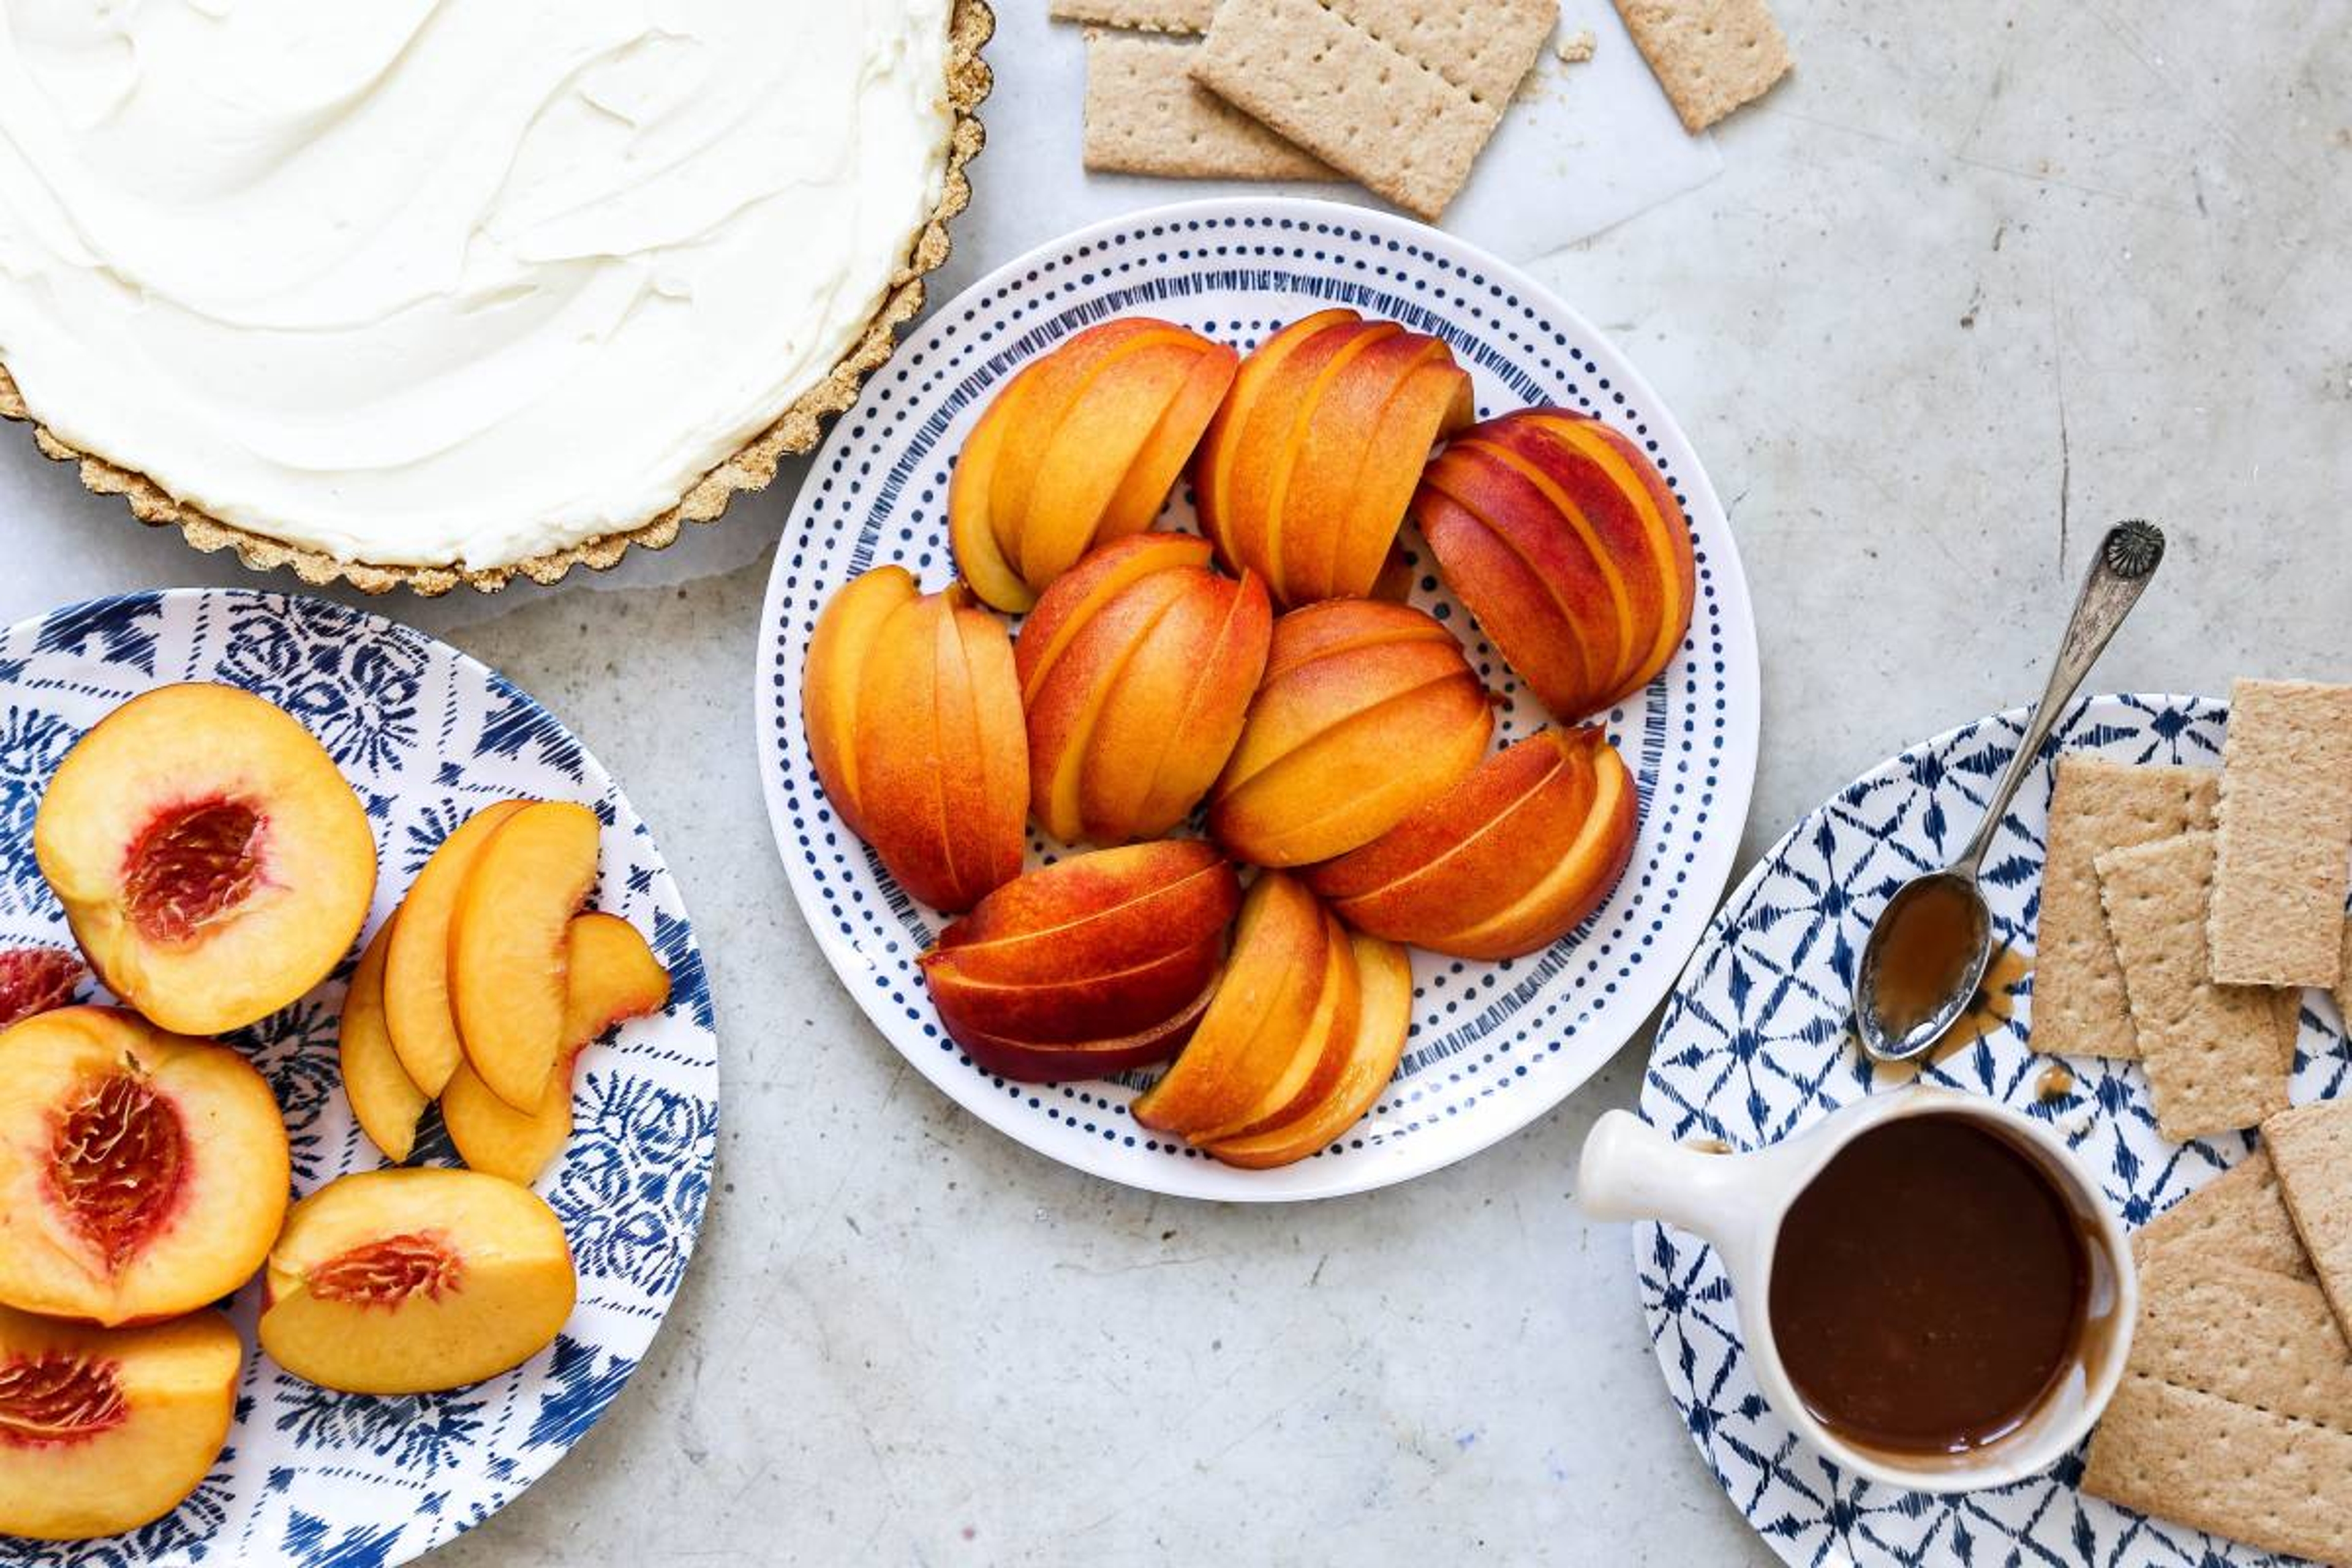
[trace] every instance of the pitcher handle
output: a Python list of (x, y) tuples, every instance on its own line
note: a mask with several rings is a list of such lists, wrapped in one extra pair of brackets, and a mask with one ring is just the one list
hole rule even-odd
[(1701, 1236), (1719, 1247), (1744, 1237), (1758, 1211), (1759, 1184), (1742, 1158), (1685, 1148), (1628, 1110), (1615, 1110), (1602, 1116), (1589, 1134), (1580, 1157), (1577, 1186), (1578, 1202), (1589, 1216), (1604, 1221), (1659, 1220)]

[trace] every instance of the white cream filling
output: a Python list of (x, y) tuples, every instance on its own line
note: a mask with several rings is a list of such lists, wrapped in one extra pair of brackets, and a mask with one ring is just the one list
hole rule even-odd
[(144, 473), (179, 499), (252, 531), (376, 565), (503, 565), (650, 520), (828, 373), (861, 332), (939, 197), (952, 117), (947, 104), (948, 0), (0, 0), (0, 355), (34, 415), (70, 444)]

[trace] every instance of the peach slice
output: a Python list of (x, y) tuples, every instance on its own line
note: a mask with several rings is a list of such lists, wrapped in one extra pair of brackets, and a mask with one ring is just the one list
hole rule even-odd
[(1276, 1077), (1257, 1100), (1225, 1121), (1202, 1128), (1190, 1136), (1197, 1143), (1250, 1135), (1285, 1123), (1322, 1100), (1335, 1086), (1353, 1040), (1360, 998), (1360, 984), (1347, 929), (1326, 909), (1326, 968), (1314, 1011)]
[(391, 1394), (437, 1392), (474, 1384), (520, 1365), (551, 1343), (572, 1310), (578, 1281), (561, 1223), (544, 1201), (521, 1185), (474, 1171), (415, 1167), (345, 1174), (294, 1205), (268, 1258), (260, 1347), (288, 1371), (321, 1386), (350, 1393)]
[(892, 611), (919, 596), (916, 580), (904, 568), (893, 565), (875, 568), (852, 580), (829, 600), (816, 619), (808, 647), (803, 681), (804, 727), (815, 771), (837, 817), (855, 834), (865, 835), (858, 805), (856, 758), (856, 705), (865, 658), (881, 626)]
[(1267, 1169), (1296, 1163), (1328, 1148), (1369, 1111), (1393, 1076), (1410, 1032), (1413, 980), (1408, 955), (1402, 947), (1378, 938), (1358, 934), (1349, 939), (1358, 975), (1360, 1002), (1354, 1030), (1331, 1086), (1323, 1098), (1285, 1122), (1206, 1144), (1206, 1152), (1222, 1162), (1244, 1168)]
[(1027, 1079), (1085, 1077), (1161, 1058), (1181, 1046), (1221, 959), (1223, 932), (1241, 900), (1236, 877), (1213, 847), (1195, 841), (1161, 841), (1076, 856), (1027, 874), (987, 897), (970, 915), (948, 927), (920, 964), (947, 1032), (986, 1070)]
[(244, 1347), (232, 1325), (217, 1311), (205, 1311), (147, 1328), (101, 1329), (64, 1323), (0, 1308), (0, 1536), (47, 1541), (82, 1541), (133, 1530), (170, 1512), (205, 1480), (223, 1450), (230, 1426)]
[(1532, 408), (1483, 423), (1457, 437), (1426, 471), (1412, 503), (1447, 584), (1458, 594), (1506, 661), (1553, 712), (1569, 721), (1608, 708), (1647, 685), (1671, 659), (1686, 633), (1694, 602), (1694, 551), (1687, 521), (1654, 465), (1631, 439), (1601, 421), (1557, 408)]
[(1508, 747), (1377, 840), (1307, 873), (1308, 884), (1360, 931), (1458, 957), (1488, 960), (1519, 956), (1548, 946), (1591, 913), (1613, 888), (1630, 859), (1637, 831), (1637, 790), (1630, 772), (1596, 726), (1564, 734), (1549, 729)]
[(1485, 749), (1492, 725), (1488, 699), (1452, 635), (1422, 610), (1379, 601), (1333, 600), (1290, 612), (1275, 622), (1265, 673), (1236, 747), (1212, 795), (1210, 829), (1238, 858), (1269, 867), (1297, 866), (1346, 853), (1380, 836), (1473, 769)]
[(593, 810), (573, 802), (529, 805), (499, 823), (475, 858), (457, 897), (448, 932), (449, 990), (467, 1062), (495, 1094), (520, 1110), (539, 1106), (564, 1041), (569, 924), (595, 885), (602, 827)]
[(418, 1124), (431, 1099), (416, 1086), (402, 1064), (387, 1027), (384, 992), (386, 953), (393, 925), (388, 921), (367, 945), (354, 971), (345, 998), (339, 1031), (339, 1063), (346, 1095), (361, 1128), (385, 1157), (396, 1163), (404, 1162), (414, 1150)]
[(246, 1026), (293, 1002), (333, 972), (361, 930), (373, 895), (376, 847), (362, 805), (325, 750), (293, 717), (261, 698), (222, 685), (189, 684), (160, 688), (124, 703), (79, 739), (50, 780), (34, 824), (35, 854), (90, 963), (110, 990), (167, 1030), (204, 1036)]
[(574, 917), (568, 932), (568, 985), (563, 1036), (566, 1045), (539, 1106), (530, 1113), (517, 1110), (489, 1090), (468, 1066), (461, 1066), (441, 1098), (444, 1120), (459, 1156), (473, 1169), (529, 1185), (568, 1142), (573, 1125), (572, 1070), (582, 1051), (621, 1022), (656, 1013), (667, 1004), (671, 978), (644, 937), (628, 921), (606, 913), (592, 912)]
[(1028, 760), (1013, 650), (1001, 621), (972, 606), (960, 586), (900, 603), (878, 626), (861, 662), (854, 718), (854, 749), (863, 835), (892, 876), (917, 900), (943, 911), (967, 909), (1019, 873), (1025, 847)]
[(1431, 448), (1473, 417), (1472, 385), (1443, 341), (1344, 310), (1317, 312), (1277, 333), (1244, 362), (1195, 460), (1195, 495), (1203, 526), (1228, 565), (1262, 574), (1276, 602), (1286, 605), (1373, 593)]
[(68, 1005), (89, 972), (76, 954), (60, 948), (32, 946), (0, 950), (0, 1031), (36, 1015)]
[(263, 1257), (286, 1207), (290, 1168), (286, 1128), (268, 1086), (240, 1053), (215, 1044), (164, 1034), (127, 1011), (79, 1005), (41, 1014), (0, 1035), (0, 1305), (112, 1326), (170, 1317), (216, 1300), (245, 1283)]
[(530, 802), (517, 800), (496, 803), (475, 813), (447, 834), (415, 878), (391, 922), (383, 980), (385, 1025), (405, 1075), (429, 1098), (439, 1094), (462, 1060), (464, 1049), (449, 989), (449, 931), (460, 895), (479, 855), (496, 832)]
[(1295, 1056), (1310, 1046), (1308, 1038), (1330, 970), (1328, 944), (1340, 933), (1301, 881), (1271, 871), (1255, 880), (1243, 900), (1230, 958), (1213, 1000), (1185, 1048), (1166, 1074), (1130, 1107), (1137, 1122), (1149, 1128), (1190, 1136), (1246, 1125), (1265, 1114)]
[(1140, 531), (1155, 517), (1223, 396), (1239, 359), (1233, 350), (1170, 322), (1129, 316), (1083, 331), (1019, 373), (983, 413), (958, 459), (950, 491), (950, 538), (962, 578), (984, 603), (1011, 613), (1026, 612), (1045, 587), (1095, 545)]
[(1063, 840), (1118, 843), (1163, 834), (1182, 821), (1211, 786), (1233, 750), (1265, 662), (1272, 616), (1262, 586), (1254, 576), (1237, 583), (1208, 570), (1210, 545), (1191, 536), (1144, 532), (1098, 547), (1044, 595), (1014, 649), (1027, 714), (1033, 811), (1048, 834)]

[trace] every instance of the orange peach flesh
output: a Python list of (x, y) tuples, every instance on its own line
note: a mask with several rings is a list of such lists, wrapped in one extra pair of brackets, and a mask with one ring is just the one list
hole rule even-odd
[(1315, 1010), (1278, 1074), (1255, 1101), (1225, 1121), (1202, 1128), (1190, 1137), (1200, 1143), (1247, 1136), (1282, 1125), (1321, 1101), (1336, 1084), (1355, 1036), (1360, 982), (1346, 928), (1328, 910), (1322, 912), (1326, 929), (1326, 968)]
[(450, 982), (450, 931), (461, 895), (479, 858), (491, 837), (530, 803), (518, 800), (495, 803), (476, 812), (451, 830), (426, 860), (390, 922), (383, 980), (384, 1024), (404, 1074), (428, 1099), (440, 1093), (463, 1059), (464, 1052)]
[(1286, 518), (1333, 521), (1331, 526), (1299, 528), (1302, 538), (1268, 563), (1268, 573), (1279, 572), (1288, 595), (1298, 603), (1340, 596), (1334, 584), (1345, 529), (1337, 521), (1351, 518), (1357, 510), (1363, 469), (1383, 456), (1366, 439), (1414, 367), (1433, 352), (1445, 353), (1440, 342), (1400, 330), (1366, 346), (1352, 374), (1338, 377), (1325, 391), (1296, 449), (1275, 510)]
[(1161, 572), (1144, 577), (1116, 596), (1076, 631), (1055, 669), (1060, 678), (1044, 682), (1027, 705), (1027, 744), (1036, 765), (1031, 782), (1032, 811), (1047, 834), (1068, 844), (1093, 836), (1081, 813), (1081, 788), (1087, 774), (1097, 764), (1094, 732), (1126, 666), (1146, 647), (1191, 584), (1185, 574)]
[[(1141, 347), (1108, 361), (1066, 410), (1040, 458), (1025, 515), (1020, 519), (1016, 554), (1024, 581), (1041, 591), (1075, 563), (1093, 543), (1114, 536), (1102, 532), (1121, 484), (1167, 408), (1183, 391), (1202, 356), (1197, 340), (1186, 336), (1143, 340)], [(1150, 520), (1148, 513), (1133, 524), (1137, 529)]]
[(363, 1131), (385, 1157), (396, 1163), (406, 1161), (414, 1149), (418, 1123), (431, 1100), (408, 1076), (394, 1047), (385, 1022), (384, 990), (385, 956), (392, 927), (388, 921), (364, 949), (346, 993), (339, 1030), (339, 1064), (346, 1096)]
[(1206, 1014), (1174, 1066), (1130, 1107), (1140, 1125), (1188, 1136), (1244, 1122), (1274, 1089), (1314, 1018), (1327, 973), (1328, 930), (1321, 908), (1301, 882), (1279, 873), (1267, 873), (1247, 890), (1234, 931), (1233, 952)]
[(918, 596), (916, 581), (903, 567), (883, 566), (861, 574), (836, 593), (819, 614), (808, 646), (803, 681), (803, 725), (815, 771), (836, 816), (854, 833), (863, 835), (856, 763), (856, 702), (865, 659), (889, 613)]
[(90, 963), (110, 989), (168, 1029), (204, 1036), (245, 1026), (293, 1002), (332, 972), (358, 933), (373, 894), (375, 844), (362, 805), (327, 752), (300, 723), (267, 700), (228, 687), (196, 684), (163, 687), (126, 702), (81, 738), (47, 783), (33, 834), (37, 858)]
[(499, 825), (476, 857), (456, 903), (448, 936), (450, 994), (466, 1059), (493, 1093), (520, 1110), (535, 1110), (544, 1094), (562, 1045), (568, 984), (566, 936), (571, 920), (595, 884), (602, 831), (595, 812), (577, 803), (548, 802), (525, 806)]
[(151, 1327), (107, 1330), (68, 1324), (0, 1308), (0, 1536), (48, 1541), (83, 1541), (134, 1530), (169, 1512), (204, 1480), (222, 1452), (230, 1425), (244, 1348), (234, 1328), (218, 1312), (204, 1311)]
[(1225, 1163), (1254, 1169), (1274, 1168), (1310, 1157), (1333, 1143), (1371, 1108), (1392, 1078), (1410, 1032), (1413, 981), (1409, 958), (1402, 946), (1358, 933), (1349, 938), (1358, 970), (1360, 1002), (1355, 1030), (1328, 1094), (1293, 1120), (1271, 1128), (1205, 1145), (1207, 1152)]
[(1159, 421), (1134, 457), (1105, 510), (1097, 540), (1115, 540), (1147, 529), (1162, 509), (1232, 383), (1240, 357), (1230, 346), (1203, 341), (1189, 376), (1168, 404)]
[(1251, 563), (1237, 551), (1230, 528), (1235, 505), (1231, 488), (1236, 467), (1236, 452), (1254, 418), (1262, 395), (1279, 380), (1280, 369), (1295, 352), (1328, 329), (1360, 320), (1354, 311), (1332, 308), (1305, 316), (1268, 338), (1241, 362), (1226, 395), (1202, 440), (1194, 459), (1195, 500), (1202, 532), (1216, 544), (1219, 557), (1235, 572)]
[(45, 1013), (0, 1035), (0, 1305), (110, 1325), (152, 1321), (188, 1311), (233, 1292), (257, 1267), (285, 1209), (290, 1163), (284, 1124), (268, 1084), (240, 1054), (215, 1044), (163, 1034), (128, 1012), (79, 1005)]
[(575, 917), (569, 929), (564, 1048), (539, 1107), (529, 1112), (517, 1110), (489, 1090), (469, 1067), (461, 1066), (442, 1097), (443, 1118), (459, 1155), (470, 1168), (529, 1185), (567, 1144), (573, 1126), (572, 1073), (581, 1052), (620, 1023), (658, 1012), (668, 1001), (669, 975), (643, 937), (631, 923), (607, 913), (591, 912)]
[(549, 1344), (570, 1314), (578, 1284), (561, 1224), (543, 1201), (521, 1185), (478, 1172), (412, 1167), (345, 1175), (295, 1205), (269, 1258), (259, 1336), (263, 1350), (289, 1372), (325, 1387), (364, 1394), (437, 1392), (473, 1384), (519, 1365)]

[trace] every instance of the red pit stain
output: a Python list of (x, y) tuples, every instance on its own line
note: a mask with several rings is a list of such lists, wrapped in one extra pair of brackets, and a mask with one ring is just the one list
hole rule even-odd
[(177, 1110), (134, 1071), (122, 1070), (91, 1080), (59, 1116), (52, 1142), (51, 1181), (75, 1226), (117, 1272), (145, 1243), (169, 1210), (185, 1172), (186, 1141)]
[(78, 956), (61, 948), (25, 947), (0, 950), (0, 1030), (28, 1018), (69, 1004), (87, 972)]
[(144, 937), (160, 943), (185, 943), (204, 926), (236, 909), (250, 894), (260, 878), (258, 845), (264, 821), (252, 808), (224, 797), (174, 806), (157, 815), (133, 842), (125, 858), (123, 900), (130, 921)]
[(0, 1447), (49, 1447), (89, 1439), (126, 1421), (130, 1412), (112, 1363), (57, 1352), (31, 1357), (16, 1357), (0, 1363)]
[(420, 1232), (397, 1235), (346, 1250), (312, 1268), (306, 1278), (310, 1295), (321, 1300), (355, 1302), (364, 1307), (394, 1307), (419, 1294), (436, 1300), (445, 1292), (458, 1289), (462, 1275), (462, 1259), (435, 1233)]

